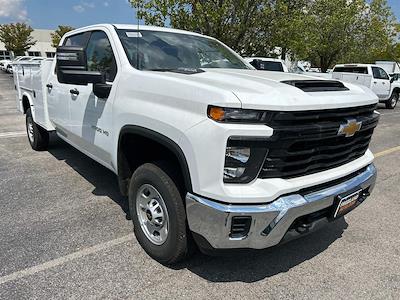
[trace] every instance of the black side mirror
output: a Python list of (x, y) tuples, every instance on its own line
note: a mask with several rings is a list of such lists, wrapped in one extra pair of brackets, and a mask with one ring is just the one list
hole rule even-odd
[(394, 79), (396, 78), (392, 77), (391, 76), (390, 83), (392, 83), (396, 80)]
[(86, 55), (85, 49), (81, 47), (63, 46), (59, 46), (56, 53), (57, 64), (56, 68), (58, 81), (61, 83), (82, 85), (86, 85), (89, 83), (105, 83), (105, 76), (101, 72), (95, 71), (88, 71)]

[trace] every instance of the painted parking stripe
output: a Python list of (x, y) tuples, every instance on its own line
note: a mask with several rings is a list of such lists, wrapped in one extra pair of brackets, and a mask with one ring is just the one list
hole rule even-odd
[(28, 268), (0, 277), (0, 285), (19, 279), (53, 268), (64, 264), (69, 262), (98, 252), (123, 243), (133, 240), (133, 233), (125, 236), (86, 248), (81, 250), (59, 258)]
[(19, 131), (15, 132), (10, 132), (0, 133), (0, 138), (6, 138), (22, 136), (26, 135), (26, 131)]
[(400, 146), (395, 146), (397, 147), (390, 148), (382, 151), (375, 154), (374, 155), (376, 158), (390, 154), (396, 152), (400, 151)]

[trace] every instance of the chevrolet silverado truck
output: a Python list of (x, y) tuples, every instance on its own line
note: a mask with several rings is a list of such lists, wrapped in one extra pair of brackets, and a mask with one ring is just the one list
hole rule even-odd
[(116, 174), (121, 194), (127, 196), (136, 239), (151, 257), (164, 264), (173, 264), (185, 258), (197, 248), (206, 253), (224, 249), (267, 248), (313, 231), (343, 216), (361, 203), (370, 195), (377, 178), (369, 143), (380, 114), (375, 111), (378, 99), (369, 88), (338, 81), (317, 79), (295, 74), (256, 70), (232, 50), (214, 38), (186, 31), (155, 27), (105, 24), (86, 27), (69, 32), (62, 39), (55, 58), (19, 64), (17, 103), (19, 110), (25, 114), (28, 140), (33, 150), (46, 150), (49, 144), (49, 132), (55, 131), (59, 137)]
[(390, 109), (394, 109), (399, 101), (400, 89), (400, 83), (393, 78), (391, 78), (385, 70), (378, 65), (368, 64), (347, 64), (343, 65), (336, 65), (333, 70), (332, 78), (366, 86), (372, 90), (378, 97), (380, 102), (385, 104), (386, 108)]

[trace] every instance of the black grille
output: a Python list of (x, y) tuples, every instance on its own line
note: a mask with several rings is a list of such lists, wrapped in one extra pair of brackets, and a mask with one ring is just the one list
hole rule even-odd
[[(375, 105), (342, 109), (313, 111), (289, 112), (275, 112), (268, 123), (274, 130), (274, 134), (267, 144), (269, 151), (259, 176), (261, 178), (289, 178), (307, 175), (343, 165), (364, 155), (368, 148), (372, 134), (379, 120), (379, 114), (374, 113)], [(348, 119), (354, 119), (358, 122), (362, 121), (362, 128), (351, 137), (339, 136), (338, 131), (341, 124), (346, 124)]]

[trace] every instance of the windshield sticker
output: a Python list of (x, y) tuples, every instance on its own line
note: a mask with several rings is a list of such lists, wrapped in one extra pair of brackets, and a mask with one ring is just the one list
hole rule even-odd
[(132, 38), (139, 38), (137, 37), (141, 38), (142, 36), (143, 35), (139, 32), (126, 32), (127, 37)]

